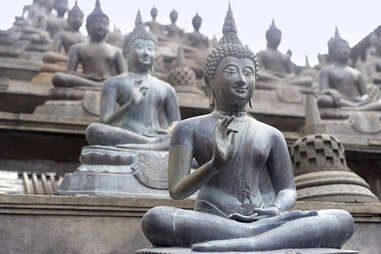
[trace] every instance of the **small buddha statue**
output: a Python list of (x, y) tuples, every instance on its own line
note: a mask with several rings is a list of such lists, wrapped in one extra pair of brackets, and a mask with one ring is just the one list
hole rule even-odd
[(319, 108), (347, 108), (357, 110), (381, 110), (381, 101), (372, 101), (369, 96), (363, 75), (362, 73), (348, 65), (348, 61), (350, 56), (350, 46), (346, 40), (342, 39), (337, 28), (336, 27), (335, 36), (329, 40), (328, 44), (329, 56), (332, 64), (321, 69), (319, 73), (319, 86), (320, 94), (318, 97), (317, 101)]
[[(168, 126), (180, 120), (180, 115), (178, 103), (174, 89), (167, 83), (154, 77), (151, 73), (156, 53), (157, 42), (155, 37), (151, 33), (146, 30), (139, 11), (136, 18), (135, 27), (133, 31), (127, 35), (124, 42), (123, 53), (128, 63), (129, 73), (108, 79), (103, 86), (102, 90), (100, 110), (100, 119), (101, 123), (94, 123), (89, 126), (86, 132), (86, 136), (90, 145), (117, 146), (125, 148), (134, 148), (144, 144), (158, 143), (163, 143), (162, 149), (168, 150), (169, 140), (169, 136)], [(120, 127), (112, 126), (120, 122)], [(115, 105), (119, 105), (118, 110)]]
[(307, 87), (311, 86), (313, 81), (311, 77), (300, 77), (295, 75), (295, 64), (291, 60), (292, 52), (288, 50), (287, 54), (281, 53), (278, 49), (281, 41), (282, 33), (280, 29), (276, 27), (274, 19), (272, 23), (266, 33), (267, 47), (265, 50), (258, 52), (258, 58), (261, 68), (259, 75), (259, 80), (266, 82), (266, 81), (270, 82), (281, 83), (285, 85), (295, 85)]
[[(184, 120), (177, 124), (172, 134), (169, 155), (168, 169), (169, 193), (173, 199), (182, 200), (198, 192), (194, 211), (180, 209), (172, 207), (155, 207), (145, 214), (142, 221), (142, 230), (147, 239), (156, 247), (174, 247), (191, 248), (193, 252), (217, 253), (222, 252), (257, 252), (285, 249), (293, 253), (291, 248), (339, 248), (352, 236), (354, 224), (352, 216), (348, 212), (340, 210), (306, 211), (287, 211), (295, 204), (296, 194), (292, 166), (286, 142), (280, 131), (249, 116), (245, 111), (247, 105), (254, 92), (258, 68), (257, 60), (255, 54), (239, 40), (232, 12), (229, 8), (223, 29), (223, 36), (216, 48), (209, 54), (206, 64), (206, 82), (210, 86), (214, 100), (214, 111), (210, 114)], [(192, 159), (196, 160), (200, 167), (191, 172)], [(140, 253), (156, 253), (152, 251), (143, 251)], [(163, 253), (165, 249), (159, 249), (157, 253)]]
[(170, 16), (171, 24), (166, 26), (165, 27), (166, 35), (168, 39), (168, 40), (181, 41), (184, 39), (185, 33), (184, 35), (184, 30), (177, 26), (176, 24), (178, 17), (178, 13), (176, 10), (172, 10), (170, 14)]
[(78, 0), (73, 7), (68, 13), (67, 23), (68, 25), (68, 29), (64, 31), (58, 33), (55, 38), (55, 42), (56, 52), (61, 52), (63, 48), (65, 54), (68, 54), (70, 49), (72, 45), (86, 41), (88, 39), (79, 31), (83, 23), (84, 18), (84, 14), (82, 10), (78, 7)]
[(53, 10), (55, 10), (57, 14), (57, 16), (51, 15), (48, 17), (47, 22), (47, 28), (46, 28), (49, 33), (50, 37), (53, 39), (55, 38), (56, 34), (67, 29), (68, 25), (65, 15), (68, 10), (68, 0), (55, 0), (53, 8)]
[(201, 50), (205, 50), (209, 48), (210, 46), (209, 40), (207, 36), (204, 35), (199, 31), (202, 23), (202, 18), (197, 14), (193, 17), (192, 22), (192, 23), (194, 30), (194, 32), (190, 33), (187, 34), (187, 39), (186, 43), (193, 47), (197, 48)]
[[(126, 70), (121, 50), (118, 48), (105, 42), (109, 31), (109, 17), (102, 11), (99, 0), (97, 0), (94, 11), (87, 17), (86, 24), (86, 28), (89, 34), (89, 41), (77, 44), (71, 47), (69, 51), (69, 57), (67, 69), (67, 73), (57, 73), (52, 77), (52, 82), (55, 87), (73, 87), (100, 87), (103, 81), (112, 76), (120, 74)], [(78, 73), (77, 70), (79, 64), (81, 64), (83, 69), (83, 73)]]
[(156, 19), (158, 15), (158, 11), (156, 7), (153, 7), (150, 12), (152, 19), (152, 20), (145, 23), (150, 29), (150, 31), (152, 34), (156, 36), (157, 40), (164, 40), (165, 36), (165, 26), (159, 23)]
[[(39, 17), (45, 14), (45, 10), (42, 5), (42, 0), (33, 0), (33, 4), (24, 6), (21, 17), (30, 21), (31, 24), (34, 24)], [(24, 15), (28, 14), (27, 15), (27, 16)]]

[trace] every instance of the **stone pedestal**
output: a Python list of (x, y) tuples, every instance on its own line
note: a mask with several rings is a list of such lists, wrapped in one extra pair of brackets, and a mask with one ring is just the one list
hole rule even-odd
[[(320, 249), (288, 249), (268, 251), (252, 252), (223, 252), (226, 254), (359, 254), (359, 252), (357, 251), (334, 249), (318, 248)], [(136, 254), (195, 254), (200, 252), (194, 252), (190, 249), (184, 248), (152, 248), (150, 249), (143, 249), (136, 252)], [(218, 254), (215, 252), (202, 252), (204, 254)]]
[(80, 159), (81, 165), (75, 173), (65, 175), (63, 182), (55, 193), (62, 195), (74, 195), (78, 194), (124, 196), (156, 196), (169, 197), (168, 190), (167, 170), (168, 164), (168, 152), (158, 151), (141, 151), (102, 146), (90, 146), (83, 148)]

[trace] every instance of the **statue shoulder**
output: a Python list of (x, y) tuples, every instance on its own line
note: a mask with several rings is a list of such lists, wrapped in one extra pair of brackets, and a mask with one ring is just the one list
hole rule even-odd
[(259, 121), (255, 119), (250, 117), (250, 121), (251, 125), (255, 125), (254, 126), (257, 131), (257, 135), (255, 136), (259, 136), (268, 137), (268, 139), (274, 142), (275, 141), (283, 140), (285, 139), (284, 136), (281, 131), (280, 131), (274, 127), (265, 123)]
[(167, 92), (172, 93), (176, 93), (175, 90), (172, 85), (171, 85), (167, 82), (163, 80), (159, 79), (156, 77), (152, 76), (152, 78), (160, 87), (164, 88)]
[(122, 84), (130, 83), (128, 81), (132, 79), (127, 76), (129, 75), (124, 73), (107, 79), (102, 88), (103, 92), (105, 90), (111, 90), (118, 89), (116, 88)]

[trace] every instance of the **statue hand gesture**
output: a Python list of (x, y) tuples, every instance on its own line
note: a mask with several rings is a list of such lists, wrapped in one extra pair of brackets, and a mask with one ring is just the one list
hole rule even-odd
[(148, 87), (145, 85), (143, 80), (136, 80), (134, 84), (132, 89), (131, 100), (131, 104), (136, 105), (140, 104), (146, 94)]
[(216, 126), (215, 125), (214, 138), (213, 154), (212, 161), (214, 168), (219, 168), (219, 166), (223, 165), (227, 162), (232, 158), (236, 148), (235, 141), (235, 135), (237, 132), (236, 130), (229, 128), (230, 123), (236, 118), (233, 116), (227, 116), (222, 119), (218, 120)]

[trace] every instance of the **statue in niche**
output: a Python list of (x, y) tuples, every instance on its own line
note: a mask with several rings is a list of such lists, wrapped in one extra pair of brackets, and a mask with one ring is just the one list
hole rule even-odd
[(204, 35), (199, 31), (202, 24), (202, 18), (197, 14), (193, 17), (192, 22), (192, 23), (194, 30), (194, 32), (190, 33), (187, 34), (187, 39), (186, 43), (193, 47), (197, 48), (201, 50), (205, 50), (209, 48), (210, 46), (208, 37)]
[(56, 48), (55, 52), (62, 52), (62, 48), (66, 55), (69, 53), (69, 49), (75, 44), (84, 42), (88, 39), (79, 31), (83, 23), (84, 18), (84, 14), (82, 10), (78, 7), (78, 0), (73, 7), (68, 13), (67, 23), (68, 25), (68, 29), (64, 31), (59, 32), (56, 36), (55, 41)]
[(46, 28), (51, 38), (54, 39), (57, 33), (58, 33), (67, 29), (68, 28), (68, 24), (66, 18), (65, 20), (65, 15), (68, 10), (68, 0), (55, 0), (53, 8), (56, 12), (58, 16), (51, 15), (48, 17), (47, 22), (47, 28)]
[(335, 36), (329, 40), (328, 44), (329, 56), (332, 62), (332, 64), (321, 69), (319, 73), (319, 86), (320, 94), (317, 101), (319, 108), (344, 108), (356, 110), (381, 110), (381, 104), (380, 100), (372, 101), (368, 94), (367, 88), (362, 73), (348, 65), (348, 61), (350, 56), (350, 46), (346, 40), (342, 39), (337, 28), (336, 27)]
[(156, 7), (153, 7), (150, 12), (152, 19), (152, 20), (145, 23), (150, 29), (150, 32), (156, 36), (157, 40), (162, 41), (160, 40), (165, 40), (165, 26), (156, 21), (156, 19), (158, 15), (158, 11)]
[(278, 50), (281, 41), (282, 33), (280, 29), (276, 27), (274, 20), (273, 19), (271, 26), (266, 32), (267, 48), (257, 54), (258, 58), (261, 68), (259, 75), (259, 80), (265, 82), (271, 82), (280, 83), (283, 85), (296, 85), (304, 87), (311, 87), (313, 81), (311, 77), (305, 76), (296, 76), (295, 71), (295, 64), (291, 60), (292, 53), (291, 50), (288, 50), (286, 56)]
[[(87, 42), (77, 44), (71, 47), (69, 53), (68, 67), (67, 68), (68, 73), (57, 73), (53, 76), (52, 83), (57, 88), (93, 87), (97, 88), (101, 87), (102, 83), (108, 78), (122, 73), (126, 70), (121, 50), (118, 48), (105, 42), (106, 39), (109, 32), (109, 17), (101, 11), (100, 1), (97, 0), (94, 11), (87, 17), (86, 24), (86, 28), (89, 34), (89, 41)], [(79, 64), (81, 64), (83, 68), (83, 73), (78, 73), (77, 70)]]
[[(177, 99), (174, 89), (167, 83), (156, 78), (151, 75), (155, 57), (157, 44), (156, 40), (152, 34), (146, 31), (145, 26), (141, 18), (140, 12), (138, 12), (136, 19), (134, 30), (126, 37), (123, 48), (124, 55), (128, 63), (129, 73), (108, 79), (102, 89), (100, 112), (101, 123), (94, 123), (89, 126), (86, 132), (87, 141), (92, 145), (117, 146), (125, 148), (138, 148), (142, 145), (146, 144), (150, 145), (157, 144), (154, 149), (161, 150), (168, 150), (170, 134), (169, 136), (168, 126), (180, 120), (180, 114)], [(120, 122), (120, 127), (111, 126)], [(116, 108), (117, 103), (120, 107)]]
[[(177, 124), (172, 134), (168, 166), (169, 190), (171, 197), (178, 200), (187, 198), (198, 191), (194, 212), (170, 207), (156, 207), (146, 213), (142, 222), (142, 231), (150, 242), (157, 247), (180, 247), (191, 248), (196, 252), (249, 252), (296, 248), (340, 248), (352, 234), (354, 225), (352, 216), (348, 212), (340, 210), (304, 211), (287, 211), (295, 204), (296, 194), (292, 167), (286, 142), (282, 134), (274, 128), (249, 117), (244, 110), (252, 97), (258, 70), (258, 65), (255, 54), (239, 40), (232, 12), (229, 6), (223, 29), (223, 37), (217, 46), (208, 56), (206, 64), (206, 82), (210, 86), (215, 110), (210, 114), (188, 119)], [(194, 157), (201, 167), (191, 173), (191, 164)]]
[[(42, 2), (42, 0), (33, 0), (33, 4), (24, 6), (21, 17), (24, 19), (28, 20), (31, 26), (36, 27), (36, 24), (38, 24), (40, 19), (46, 15), (46, 11), (43, 7)], [(24, 15), (28, 14), (27, 15), (27, 16)]]

